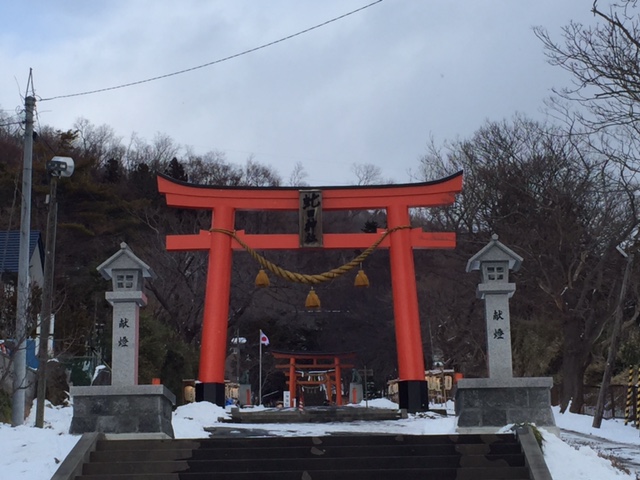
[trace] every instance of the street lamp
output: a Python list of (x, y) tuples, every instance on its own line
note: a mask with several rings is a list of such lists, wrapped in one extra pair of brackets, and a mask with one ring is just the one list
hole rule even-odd
[(240, 384), (240, 349), (242, 345), (246, 344), (247, 340), (245, 337), (239, 337), (239, 327), (236, 332), (236, 336), (231, 339), (230, 343), (235, 345), (236, 363), (237, 369), (236, 367), (237, 372), (236, 379), (239, 386)]
[(55, 247), (57, 224), (57, 180), (62, 177), (70, 177), (74, 171), (74, 161), (69, 157), (54, 156), (46, 165), (50, 180), (50, 188), (48, 208), (47, 229), (45, 252), (44, 279), (40, 317), (40, 329), (38, 355), (39, 362), (38, 371), (37, 396), (36, 426), (42, 428), (44, 424), (44, 407), (46, 392), (46, 367), (48, 359), (48, 347), (50, 332), (50, 325), (52, 306)]

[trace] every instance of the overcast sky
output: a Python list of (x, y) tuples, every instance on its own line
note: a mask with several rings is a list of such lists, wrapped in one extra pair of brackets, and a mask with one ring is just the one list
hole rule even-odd
[[(370, 163), (381, 167), (384, 177), (399, 182), (410, 182), (409, 170), (415, 170), (431, 136), (438, 142), (468, 137), (486, 121), (508, 119), (518, 112), (542, 119), (543, 102), (553, 88), (568, 84), (568, 75), (547, 63), (532, 26), (542, 25), (559, 39), (560, 27), (572, 20), (588, 23), (596, 21), (590, 13), (591, 0), (385, 0), (355, 14), (264, 49), (188, 73), (130, 87), (83, 96), (37, 102), (39, 124), (66, 130), (81, 116), (96, 125), (109, 124), (126, 143), (133, 131), (150, 142), (159, 131), (200, 154), (213, 150), (225, 151), (228, 161), (241, 164), (252, 154), (257, 161), (274, 167), (286, 181), (297, 161), (304, 165), (310, 185), (336, 185), (353, 183), (352, 165)], [(173, 0), (30, 0), (19, 2), (6, 0), (0, 3), (0, 109), (11, 115), (21, 108), (29, 71), (32, 67), (37, 98), (42, 99), (111, 87), (202, 65), (282, 38), (370, 4), (374, 0)]]

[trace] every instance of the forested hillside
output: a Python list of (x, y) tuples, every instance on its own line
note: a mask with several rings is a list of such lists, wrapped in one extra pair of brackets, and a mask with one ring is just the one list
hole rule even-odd
[[(448, 365), (468, 376), (485, 375), (484, 319), (481, 302), (475, 298), (478, 275), (465, 273), (466, 262), (494, 233), (524, 258), (522, 269), (512, 277), (518, 288), (511, 302), (515, 374), (530, 376), (553, 375), (558, 383), (599, 383), (607, 339), (626, 260), (615, 249), (620, 244), (634, 249), (636, 220), (636, 186), (627, 183), (587, 145), (561, 135), (557, 129), (517, 117), (508, 122), (488, 123), (470, 139), (431, 149), (416, 167), (421, 180), (437, 179), (459, 170), (466, 172), (463, 192), (452, 208), (413, 211), (413, 224), (429, 231), (456, 231), (459, 245), (452, 251), (415, 251), (426, 364), (430, 366), (433, 352), (441, 351)], [(59, 218), (55, 276), (56, 348), (61, 356), (103, 353), (108, 364), (111, 310), (103, 294), (111, 286), (100, 277), (95, 268), (118, 249), (123, 240), (157, 272), (157, 278), (147, 282), (150, 304), (142, 310), (141, 383), (158, 376), (175, 390), (184, 378), (196, 378), (206, 271), (206, 255), (196, 252), (169, 253), (165, 249), (166, 234), (193, 233), (211, 226), (207, 212), (168, 208), (156, 188), (157, 173), (198, 184), (271, 186), (283, 184), (278, 173), (250, 159), (245, 165), (230, 165), (219, 152), (199, 157), (185, 154), (166, 136), (149, 143), (139, 141), (126, 147), (107, 126), (97, 127), (81, 120), (75, 129), (64, 132), (46, 128), (39, 131), (34, 146), (33, 228), (45, 231), (47, 180), (43, 164), (54, 155), (70, 155), (76, 162), (76, 174), (59, 182)], [(358, 352), (359, 366), (373, 369), (375, 380), (380, 387), (397, 374), (388, 253), (379, 249), (363, 264), (371, 284), (370, 288), (353, 288), (353, 275), (317, 287), (323, 309), (310, 312), (303, 307), (308, 288), (272, 278), (271, 288), (261, 289), (253, 285), (258, 266), (245, 252), (234, 253), (229, 339), (238, 334), (249, 339), (242, 348), (240, 370), (249, 372), (252, 383), (257, 386), (259, 329), (269, 334), (272, 349)], [(1, 229), (19, 229), (19, 182), (21, 175), (21, 131), (3, 130), (0, 140)], [(361, 253), (357, 251), (267, 252), (268, 259), (289, 270), (316, 274), (342, 264)], [(356, 232), (385, 226), (384, 211), (325, 213), (324, 232)], [(236, 227), (251, 233), (297, 232), (297, 219), (284, 213), (239, 212)], [(631, 327), (637, 320), (637, 274), (633, 278), (625, 306), (624, 350), (638, 343)], [(2, 299), (2, 338), (12, 336), (14, 300), (10, 288)], [(274, 372), (269, 354), (265, 355), (265, 392), (282, 388), (283, 379)], [(235, 379), (239, 368), (230, 348), (228, 378)], [(40, 308), (35, 300), (32, 317)]]

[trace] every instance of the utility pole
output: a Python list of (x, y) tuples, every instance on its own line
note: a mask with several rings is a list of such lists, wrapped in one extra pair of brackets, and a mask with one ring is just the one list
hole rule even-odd
[(616, 306), (612, 336), (602, 382), (599, 393), (596, 408), (592, 425), (593, 428), (600, 428), (604, 411), (604, 407), (606, 394), (610, 384), (618, 346), (623, 314), (623, 304), (628, 285), (631, 268), (633, 264), (634, 257), (633, 253), (628, 255), (620, 249), (620, 253), (625, 257), (627, 261), (624, 273), (618, 302)]
[(39, 358), (37, 392), (36, 427), (42, 428), (44, 424), (44, 405), (46, 397), (46, 371), (49, 358), (48, 345), (50, 337), (54, 272), (58, 206), (57, 201), (57, 185), (59, 177), (70, 177), (73, 173), (75, 166), (72, 158), (55, 156), (47, 164), (47, 171), (50, 181), (50, 188), (46, 243), (45, 250), (44, 281), (42, 296), (38, 358)]
[(25, 414), (26, 364), (26, 338), (30, 291), (29, 286), (29, 247), (31, 223), (32, 162), (33, 136), (33, 117), (36, 99), (28, 95), (25, 100), (25, 127), (23, 164), (20, 240), (16, 316), (15, 344), (12, 355), (13, 359), (14, 375), (12, 403), (12, 426), (18, 426), (24, 424)]
[(44, 282), (42, 297), (42, 303), (40, 313), (40, 328), (38, 358), (39, 362), (38, 369), (36, 419), (35, 426), (41, 428), (44, 426), (44, 407), (46, 396), (46, 369), (49, 358), (48, 347), (50, 332), (52, 306), (53, 286), (53, 278), (55, 251), (57, 216), (57, 186), (58, 176), (50, 174), (50, 183), (49, 206), (47, 222), (47, 231), (45, 251)]
[[(238, 385), (238, 389), (239, 389), (240, 381), (240, 362), (241, 364), (240, 357), (240, 332), (239, 325), (236, 328), (236, 335), (235, 339), (236, 349), (236, 362), (237, 360), (236, 369), (236, 381)], [(239, 319), (238, 322), (239, 323)]]

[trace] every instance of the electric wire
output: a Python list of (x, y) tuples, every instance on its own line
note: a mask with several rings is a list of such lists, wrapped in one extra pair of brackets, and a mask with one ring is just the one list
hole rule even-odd
[(41, 98), (40, 101), (48, 101), (65, 98), (83, 96), (115, 90), (146, 83), (190, 72), (217, 64), (275, 45), (320, 28), (366, 9), (384, 1), (382, 0), (376, 0), (376, 1), (354, 10), (316, 25), (279, 39), (226, 57), (203, 64), (174, 72), (141, 80), (104, 88), (82, 92), (55, 96), (46, 98)]

